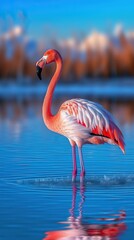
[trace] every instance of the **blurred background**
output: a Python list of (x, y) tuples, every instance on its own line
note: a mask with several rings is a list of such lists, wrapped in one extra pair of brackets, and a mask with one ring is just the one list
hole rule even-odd
[[(43, 71), (41, 82), (36, 75), (36, 63), (47, 49), (54, 48), (58, 50), (63, 58), (63, 69), (61, 77), (56, 87), (54, 94), (52, 110), (54, 114), (64, 100), (77, 97), (99, 102), (114, 115), (125, 137), (126, 147), (125, 157), (116, 146), (105, 145), (97, 146), (87, 146), (83, 148), (88, 182), (86, 190), (85, 221), (91, 223), (92, 218), (101, 217), (103, 221), (102, 227), (107, 223), (103, 220), (106, 213), (108, 217), (122, 209), (127, 213), (127, 230), (121, 239), (133, 240), (134, 212), (134, 176), (133, 172), (134, 166), (134, 144), (133, 140), (134, 124), (134, 2), (130, 0), (100, 0), (70, 0), (66, 1), (60, 0), (38, 1), (26, 0), (3, 0), (0, 6), (0, 196), (0, 210), (1, 214), (0, 223), (0, 239), (5, 240), (9, 239), (14, 240), (31, 240), (43, 239), (45, 232), (62, 228), (58, 224), (66, 221), (71, 205), (71, 198), (74, 200), (71, 182), (65, 180), (71, 178), (72, 166), (71, 149), (67, 139), (48, 130), (44, 125), (41, 112), (43, 99), (50, 80), (55, 70), (55, 64), (47, 65)], [(114, 238), (121, 233), (120, 226), (116, 220), (114, 227), (116, 234)], [(81, 198), (79, 206), (81, 213), (84, 198), (81, 193)], [(99, 235), (94, 238), (98, 239)]]
[[(0, 102), (1, 106), (0, 117), (5, 119), (10, 112), (10, 119), (24, 115), (25, 110), (30, 106), (35, 110), (42, 99), (49, 81), (53, 74), (55, 68), (54, 65), (47, 66), (44, 72), (43, 81), (40, 83), (36, 76), (35, 63), (48, 48), (55, 48), (61, 53), (64, 63), (61, 79), (57, 88), (57, 93), (66, 99), (68, 95), (84, 97), (102, 102), (109, 109), (111, 105), (111, 100), (116, 107), (117, 103), (121, 106), (120, 111), (117, 111), (121, 121), (128, 121), (133, 120), (134, 108), (133, 110), (134, 100), (134, 19), (133, 17), (134, 5), (131, 0), (125, 1), (114, 1), (107, 3), (105, 0), (101, 1), (90, 1), (84, 0), (81, 4), (81, 0), (64, 2), (60, 0), (56, 1), (44, 1), (36, 2), (30, 1), (26, 2), (22, 1), (15, 1), (11, 2), (7, 0), (1, 3), (0, 16)], [(60, 98), (55, 98), (60, 101)]]

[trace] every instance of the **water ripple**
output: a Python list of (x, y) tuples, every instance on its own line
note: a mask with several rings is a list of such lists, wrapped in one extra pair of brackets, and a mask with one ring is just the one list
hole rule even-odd
[[(119, 176), (115, 175), (111, 176), (103, 175), (105, 176), (94, 176), (85, 179), (84, 184), (86, 186), (106, 186), (110, 187), (115, 186), (122, 186), (126, 185), (126, 186), (130, 185), (134, 185), (134, 175), (125, 175)], [(72, 186), (72, 182), (70, 177), (55, 177), (51, 178), (36, 178), (22, 179), (18, 179), (14, 181), (15, 183), (23, 185), (31, 185), (41, 187), (48, 187), (48, 188)], [(76, 180), (76, 185), (80, 184), (79, 180)]]

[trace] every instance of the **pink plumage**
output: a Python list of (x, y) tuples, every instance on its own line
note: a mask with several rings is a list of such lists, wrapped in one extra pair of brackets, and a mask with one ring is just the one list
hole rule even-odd
[(118, 145), (124, 153), (125, 152), (123, 136), (119, 128), (116, 124), (111, 114), (99, 104), (87, 100), (81, 99), (72, 99), (67, 101), (62, 104), (57, 114), (53, 116), (51, 112), (51, 106), (53, 93), (57, 82), (60, 76), (62, 68), (62, 59), (59, 53), (55, 50), (48, 50), (43, 56), (36, 64), (37, 70), (37, 74), (41, 80), (41, 72), (44, 65), (52, 62), (56, 62), (56, 70), (51, 80), (47, 90), (46, 95), (44, 99), (42, 110), (44, 122), (49, 129), (53, 131), (63, 135), (67, 137), (72, 147), (73, 167), (72, 179), (75, 180), (77, 173), (77, 169), (75, 148), (77, 145), (80, 159), (81, 171), (81, 176), (80, 180), (83, 181), (85, 175), (85, 171), (83, 158), (82, 153), (82, 148), (83, 144), (100, 144), (107, 143), (111, 144)]
[[(82, 99), (72, 99), (62, 104), (59, 111), (61, 122), (65, 122), (63, 124), (64, 134), (66, 135), (73, 140), (73, 137), (75, 140), (77, 136), (81, 138), (82, 144), (87, 143), (93, 143), (93, 141), (100, 143), (105, 143), (105, 142), (113, 144), (118, 145), (124, 153), (124, 143), (123, 136), (120, 130), (115, 123), (112, 116), (111, 117), (110, 113), (99, 104), (89, 101)], [(84, 139), (83, 134), (85, 134), (85, 138)], [(70, 116), (69, 118), (67, 117)], [(79, 138), (78, 141), (79, 143)]]

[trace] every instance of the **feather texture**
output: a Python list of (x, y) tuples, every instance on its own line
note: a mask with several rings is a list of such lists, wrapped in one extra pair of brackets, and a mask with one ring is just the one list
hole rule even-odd
[(118, 145), (124, 153), (124, 143), (123, 136), (119, 128), (116, 124), (115, 121), (109, 112), (105, 109), (101, 105), (87, 100), (81, 99), (73, 99), (67, 101), (62, 104), (59, 110), (60, 116), (61, 121), (59, 122), (61, 123), (60, 130), (59, 132), (71, 139), (75, 141), (78, 139), (82, 141), (92, 143), (92, 139), (93, 139), (97, 138), (101, 140), (100, 143), (108, 142), (109, 143)]

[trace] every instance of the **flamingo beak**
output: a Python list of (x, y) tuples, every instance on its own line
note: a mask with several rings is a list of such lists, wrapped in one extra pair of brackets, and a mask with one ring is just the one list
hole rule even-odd
[(43, 56), (36, 64), (36, 71), (37, 75), (41, 81), (41, 74), (42, 70), (44, 67), (44, 66), (46, 63), (47, 56)]
[(41, 81), (41, 76), (42, 68), (41, 67), (37, 65), (36, 67), (36, 71), (37, 75)]

